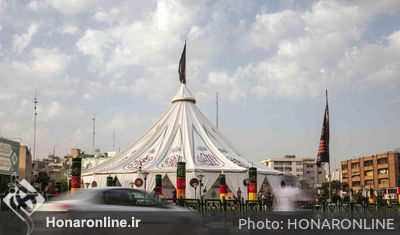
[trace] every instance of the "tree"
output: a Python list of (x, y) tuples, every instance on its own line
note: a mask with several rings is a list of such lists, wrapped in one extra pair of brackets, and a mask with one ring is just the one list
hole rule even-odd
[(49, 185), (49, 181), (50, 179), (48, 175), (47, 176), (47, 172), (39, 172), (38, 176), (36, 180), (37, 183), (41, 184), (41, 191), (44, 191), (45, 187)]
[[(340, 181), (336, 180), (332, 181), (331, 182), (331, 189), (332, 195), (335, 195), (339, 193), (342, 188), (342, 185)], [(329, 182), (325, 182), (323, 183), (322, 184), (323, 194), (327, 199), (329, 196)]]

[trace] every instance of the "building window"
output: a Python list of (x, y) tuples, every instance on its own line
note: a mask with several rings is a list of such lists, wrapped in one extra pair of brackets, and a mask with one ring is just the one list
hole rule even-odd
[(387, 164), (388, 163), (388, 159), (386, 158), (380, 158), (382, 159), (378, 159), (378, 164)]
[(352, 169), (359, 168), (359, 163), (358, 162), (356, 163), (352, 163), (351, 166)]
[(371, 160), (366, 161), (364, 162), (364, 166), (373, 166), (373, 161)]
[(353, 187), (360, 186), (360, 181), (354, 181), (352, 185)]
[(347, 165), (342, 165), (342, 170), (347, 170)]
[(374, 183), (374, 181), (372, 180), (367, 180), (366, 182), (365, 180), (365, 185), (373, 185)]
[(319, 171), (319, 174), (322, 174), (322, 171)]
[(365, 171), (365, 176), (373, 176), (373, 171)]
[(380, 175), (388, 174), (388, 169), (379, 169), (378, 172), (379, 176)]
[(389, 179), (379, 179), (379, 184), (389, 184)]

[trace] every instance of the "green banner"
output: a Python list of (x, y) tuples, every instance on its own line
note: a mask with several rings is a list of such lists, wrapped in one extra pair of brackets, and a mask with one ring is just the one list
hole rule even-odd
[(185, 171), (186, 173), (185, 164), (187, 163), (183, 162), (178, 162), (177, 165), (177, 178), (185, 178)]
[(82, 159), (78, 157), (77, 158), (73, 158), (72, 161), (72, 169), (71, 176), (80, 177), (81, 175), (81, 165)]
[(250, 183), (257, 183), (257, 168), (253, 167), (250, 167), (249, 170), (249, 179)]

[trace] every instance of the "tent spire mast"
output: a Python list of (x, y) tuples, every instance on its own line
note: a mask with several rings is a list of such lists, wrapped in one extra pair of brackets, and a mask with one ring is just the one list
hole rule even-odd
[(218, 117), (219, 114), (218, 113), (219, 110), (218, 109), (218, 92), (216, 92), (216, 126), (218, 130), (219, 115)]

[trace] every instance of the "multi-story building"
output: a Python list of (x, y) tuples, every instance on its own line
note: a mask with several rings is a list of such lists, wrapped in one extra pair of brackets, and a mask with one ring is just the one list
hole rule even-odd
[(324, 163), (317, 167), (315, 158), (298, 158), (294, 155), (286, 155), (282, 158), (273, 158), (262, 160), (261, 164), (282, 172), (285, 174), (290, 174), (299, 177), (299, 180), (303, 180), (307, 182), (310, 187), (314, 187), (316, 184), (320, 184), (325, 181), (325, 176)]
[(32, 156), (27, 146), (20, 146), (19, 157), (19, 164), (18, 169), (19, 181), (23, 180), (24, 179), (28, 181), (30, 184), (32, 181)]
[(400, 165), (399, 161), (400, 161), (399, 152), (386, 152), (364, 157), (355, 159), (347, 160), (341, 162), (342, 176), (342, 183), (347, 184), (349, 188), (353, 189), (354, 193), (360, 190), (373, 188), (374, 189), (385, 189), (389, 188), (400, 187), (398, 181), (399, 177)]

